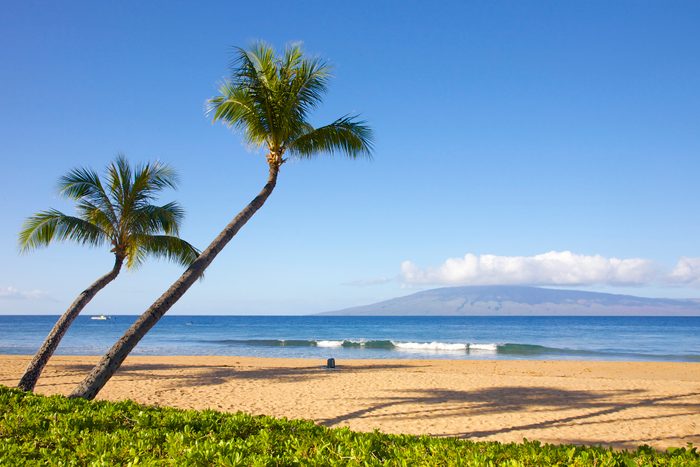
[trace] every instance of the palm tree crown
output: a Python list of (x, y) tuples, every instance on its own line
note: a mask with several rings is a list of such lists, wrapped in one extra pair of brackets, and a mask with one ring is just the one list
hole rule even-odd
[(21, 251), (25, 252), (48, 245), (54, 241), (68, 240), (91, 246), (111, 245), (111, 252), (130, 269), (140, 265), (147, 256), (163, 257), (186, 266), (192, 263), (199, 254), (197, 249), (177, 236), (185, 212), (175, 201), (158, 207), (152, 204), (159, 192), (166, 188), (176, 188), (178, 175), (168, 166), (157, 162), (143, 164), (132, 169), (125, 157), (120, 155), (107, 168), (105, 185), (95, 171), (85, 168), (74, 169), (59, 180), (59, 194), (77, 202), (77, 216), (71, 216), (54, 209), (39, 212), (26, 220), (19, 236)]
[(282, 156), (286, 153), (294, 157), (307, 158), (319, 153), (331, 154), (340, 152), (352, 158), (372, 155), (372, 132), (365, 122), (352, 115), (346, 115), (327, 125), (315, 128), (308, 121), (308, 113), (319, 105), (326, 90), (331, 67), (323, 60), (305, 57), (299, 45), (288, 46), (283, 56), (278, 57), (270, 46), (259, 43), (249, 50), (236, 47), (236, 56), (232, 66), (232, 76), (219, 87), (220, 94), (208, 101), (208, 111), (215, 121), (221, 121), (230, 127), (241, 130), (248, 143), (260, 147), (266, 147), (268, 163), (278, 167), (287, 160)]

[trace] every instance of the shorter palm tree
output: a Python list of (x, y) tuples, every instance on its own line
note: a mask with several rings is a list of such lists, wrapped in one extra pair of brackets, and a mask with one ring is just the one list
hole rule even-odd
[(84, 168), (74, 169), (59, 180), (59, 194), (77, 202), (77, 216), (71, 216), (54, 209), (40, 212), (27, 219), (19, 235), (20, 251), (26, 252), (48, 245), (55, 241), (71, 241), (90, 246), (101, 246), (109, 244), (115, 259), (113, 269), (83, 290), (59, 319), (30, 363), (17, 386), (26, 391), (32, 391), (43, 369), (72, 323), (82, 310), (99, 291), (116, 278), (125, 261), (127, 268), (136, 268), (149, 256), (162, 257), (188, 267), (200, 253), (195, 247), (178, 237), (179, 227), (184, 215), (183, 209), (175, 202), (159, 206), (151, 204), (160, 190), (177, 187), (177, 176), (169, 166), (156, 162), (141, 165), (132, 170), (126, 158), (120, 155), (107, 168), (105, 186), (94, 171)]

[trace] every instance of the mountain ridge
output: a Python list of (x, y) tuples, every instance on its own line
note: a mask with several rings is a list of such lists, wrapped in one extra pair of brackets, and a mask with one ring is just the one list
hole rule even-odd
[(661, 315), (676, 316), (700, 316), (700, 300), (694, 299), (647, 298), (629, 295), (525, 286), (462, 286), (430, 289), (372, 304), (319, 313), (321, 315), (368, 316), (499, 316), (525, 315), (540, 316), (552, 315), (559, 316), (597, 316), (612, 315), (645, 316)]

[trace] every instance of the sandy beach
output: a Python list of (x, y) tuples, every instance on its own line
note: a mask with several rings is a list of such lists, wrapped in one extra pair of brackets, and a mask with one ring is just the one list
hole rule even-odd
[[(600, 444), (624, 449), (646, 444), (662, 449), (672, 446), (700, 445), (700, 364), (688, 363), (551, 361), (360, 360), (339, 361), (336, 369), (328, 370), (317, 360), (236, 357), (130, 357), (98, 397), (109, 400), (131, 399), (141, 403), (186, 408), (237, 411), (281, 417), (310, 419), (330, 427), (346, 426), (355, 430), (451, 436), (475, 440), (520, 441), (525, 438), (554, 443)], [(96, 361), (97, 357), (56, 356), (47, 367), (36, 389), (40, 394), (67, 394)], [(14, 387), (30, 357), (0, 355), (0, 384)]]

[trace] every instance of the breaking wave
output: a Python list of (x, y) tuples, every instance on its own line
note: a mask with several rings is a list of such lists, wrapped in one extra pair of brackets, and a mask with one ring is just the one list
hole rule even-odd
[[(539, 358), (556, 357), (591, 358), (595, 359), (602, 358), (621, 357), (637, 359), (656, 359), (663, 358), (672, 359), (677, 356), (621, 352), (549, 347), (540, 345), (513, 343), (471, 343), (449, 342), (413, 342), (407, 341), (355, 339), (335, 340), (324, 339), (312, 340), (265, 339), (231, 340), (223, 340), (203, 341), (233, 347), (316, 347), (320, 348), (357, 350), (370, 349), (421, 354), (440, 354), (456, 355), (461, 354), (484, 355), (499, 355), (512, 358)], [(685, 361), (700, 361), (700, 355), (681, 355)]]
[(255, 339), (251, 340), (227, 340), (207, 341), (217, 344), (240, 347), (244, 346), (261, 347), (311, 347), (334, 348), (363, 349), (377, 349), (402, 351), (447, 352), (492, 353), (497, 353), (501, 346), (494, 343), (466, 343), (444, 342), (405, 342), (389, 340), (365, 340), (361, 339), (353, 340), (349, 339), (341, 340), (297, 340), (275, 339)]

